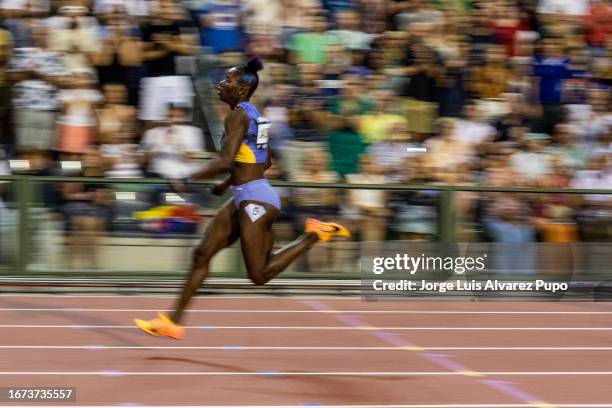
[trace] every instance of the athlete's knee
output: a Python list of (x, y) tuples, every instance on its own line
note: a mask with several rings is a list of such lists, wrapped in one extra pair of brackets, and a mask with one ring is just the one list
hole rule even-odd
[(266, 284), (269, 280), (266, 276), (265, 272), (265, 268), (248, 268), (247, 273), (250, 280), (257, 286), (261, 286)]
[(212, 254), (206, 247), (200, 246), (193, 251), (192, 256), (192, 262), (196, 265), (200, 266), (205, 265), (209, 262), (212, 257)]
[(256, 286), (262, 286), (266, 284), (266, 283), (270, 280), (265, 277), (260, 275), (252, 275), (251, 274), (250, 279)]

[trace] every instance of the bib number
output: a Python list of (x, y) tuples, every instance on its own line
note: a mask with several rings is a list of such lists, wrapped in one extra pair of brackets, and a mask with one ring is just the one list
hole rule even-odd
[(264, 117), (259, 117), (256, 119), (257, 125), (257, 131), (256, 148), (260, 150), (266, 149), (268, 145), (268, 134), (270, 126), (270, 120)]

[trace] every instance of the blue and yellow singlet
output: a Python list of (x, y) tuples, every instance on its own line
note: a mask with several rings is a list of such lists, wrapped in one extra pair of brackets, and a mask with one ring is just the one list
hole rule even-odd
[(248, 129), (243, 141), (234, 159), (235, 162), (248, 163), (265, 163), (268, 158), (268, 133), (270, 125), (270, 121), (261, 115), (255, 106), (247, 102), (243, 102), (237, 105), (245, 111), (249, 119)]

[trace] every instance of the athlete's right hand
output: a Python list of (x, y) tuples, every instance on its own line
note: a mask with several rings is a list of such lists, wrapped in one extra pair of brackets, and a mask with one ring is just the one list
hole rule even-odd
[(210, 190), (212, 194), (219, 196), (224, 194), (228, 187), (229, 186), (227, 182), (220, 182), (210, 186)]

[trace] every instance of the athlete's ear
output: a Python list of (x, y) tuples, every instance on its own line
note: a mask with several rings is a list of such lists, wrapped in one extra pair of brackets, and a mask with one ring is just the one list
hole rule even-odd
[(243, 96), (247, 94), (249, 90), (250, 86), (248, 83), (244, 83), (246, 84), (241, 85), (238, 92), (240, 96)]

